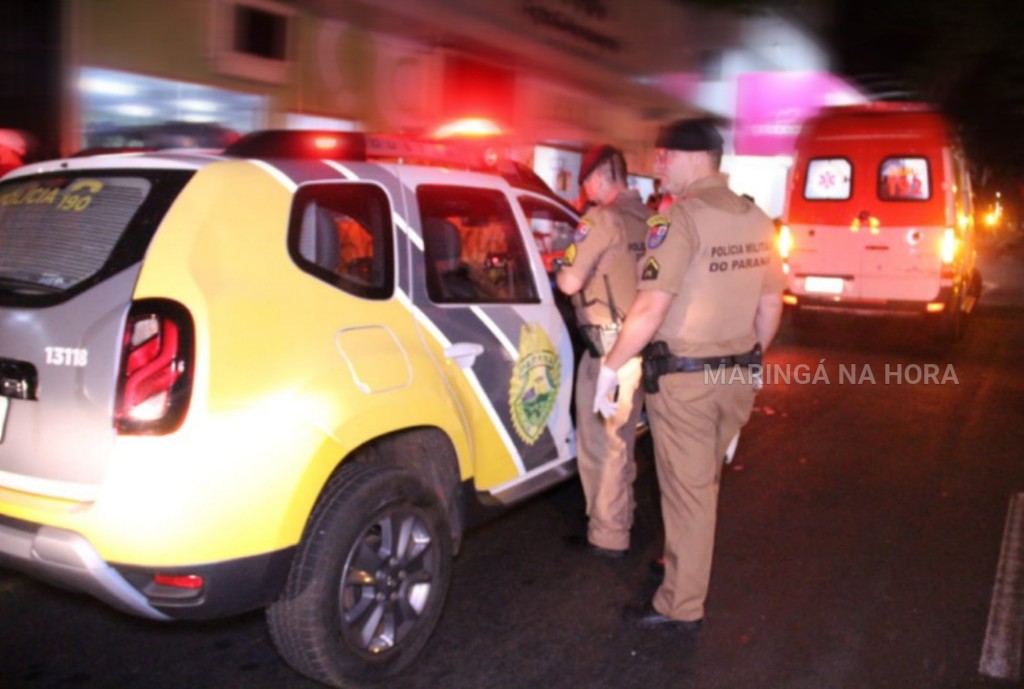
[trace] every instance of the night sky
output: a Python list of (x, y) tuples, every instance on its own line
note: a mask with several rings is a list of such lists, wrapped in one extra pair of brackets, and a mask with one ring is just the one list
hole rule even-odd
[(874, 93), (890, 93), (896, 90), (910, 91), (909, 97), (937, 103), (959, 126), (968, 149), (987, 181), (1024, 177), (1024, 2), (1013, 0), (833, 0), (832, 19), (825, 31), (825, 41), (834, 54), (836, 71)]

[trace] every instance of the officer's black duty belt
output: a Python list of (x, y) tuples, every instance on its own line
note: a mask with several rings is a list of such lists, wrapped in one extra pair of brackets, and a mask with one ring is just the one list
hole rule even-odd
[(759, 344), (751, 351), (743, 354), (712, 357), (666, 357), (663, 366), (669, 370), (664, 372), (698, 372), (710, 368), (738, 366), (748, 366), (761, 363), (761, 352)]
[(759, 343), (749, 352), (741, 354), (710, 357), (682, 357), (674, 355), (668, 348), (667, 343), (663, 341), (655, 341), (646, 346), (643, 351), (642, 370), (642, 381), (645, 392), (652, 394), (659, 392), (658, 378), (665, 374), (686, 372), (697, 372), (721, 367), (746, 366), (759, 365), (762, 360), (762, 351)]

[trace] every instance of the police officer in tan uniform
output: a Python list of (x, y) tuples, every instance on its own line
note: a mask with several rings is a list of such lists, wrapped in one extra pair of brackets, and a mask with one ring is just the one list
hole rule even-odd
[(578, 179), (588, 198), (597, 203), (583, 216), (556, 276), (557, 286), (572, 299), (578, 324), (587, 347), (578, 367), (576, 389), (578, 467), (586, 501), (588, 520), (587, 551), (607, 557), (623, 557), (629, 547), (634, 508), (633, 485), (636, 474), (633, 452), (635, 432), (642, 405), (639, 356), (623, 360), (619, 372), (618, 409), (606, 419), (592, 411), (596, 382), (603, 356), (612, 345), (636, 292), (637, 260), (642, 253), (650, 214), (637, 191), (627, 188), (627, 168), (621, 151), (603, 144), (586, 152)]
[(649, 607), (628, 611), (640, 626), (677, 629), (691, 634), (701, 628), (710, 576), (722, 460), (729, 444), (749, 418), (757, 387), (761, 354), (775, 337), (782, 311), (781, 293), (786, 284), (774, 243), (773, 223), (756, 205), (730, 191), (719, 171), (723, 146), (722, 137), (710, 119), (681, 120), (663, 128), (657, 140), (657, 170), (665, 188), (675, 199), (666, 216), (652, 218), (639, 271), (638, 293), (616, 343), (605, 359), (595, 391), (594, 408), (603, 414), (615, 413), (614, 392), (622, 365), (642, 351), (647, 410), (653, 438), (665, 529), (664, 578)]

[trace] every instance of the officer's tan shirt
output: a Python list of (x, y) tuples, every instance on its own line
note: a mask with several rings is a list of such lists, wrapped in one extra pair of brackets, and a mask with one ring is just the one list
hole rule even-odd
[(650, 218), (645, 253), (638, 265), (638, 289), (656, 289), (676, 295), (654, 340), (665, 340), (675, 355), (699, 357), (739, 354), (750, 351), (757, 342), (754, 320), (761, 295), (782, 292), (786, 282), (774, 240), (774, 225), (764, 212), (753, 203), (728, 189), (724, 177), (717, 175), (696, 181), (679, 194), (666, 215)]
[(621, 322), (635, 297), (637, 276), (636, 267), (638, 258), (643, 254), (647, 227), (646, 222), (651, 213), (635, 190), (627, 190), (620, 193), (612, 202), (591, 208), (582, 219), (574, 236), (573, 244), (566, 250), (562, 270), (576, 276), (584, 287), (572, 298), (579, 325), (602, 325), (613, 322), (611, 305), (613, 301), (617, 321)]

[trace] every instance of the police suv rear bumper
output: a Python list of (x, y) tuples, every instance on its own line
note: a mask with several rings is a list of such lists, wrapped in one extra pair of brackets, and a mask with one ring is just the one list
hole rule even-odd
[(123, 612), (155, 620), (171, 619), (150, 605), (143, 594), (130, 585), (117, 571), (101, 558), (93, 546), (81, 535), (66, 530), (36, 525), (6, 517), (0, 517), (0, 564), (25, 573), (35, 578), (66, 588), (88, 594)]
[(159, 568), (161, 574), (197, 576), (203, 581), (203, 587), (192, 591), (179, 591), (153, 584), (155, 569), (108, 563), (102, 558), (87, 538), (73, 531), (35, 524), (0, 515), (0, 565), (63, 588), (87, 594), (123, 612), (152, 620), (195, 619), (214, 619), (262, 607), (274, 599), (284, 585), (295, 548), (289, 548), (271, 553), (212, 564)]

